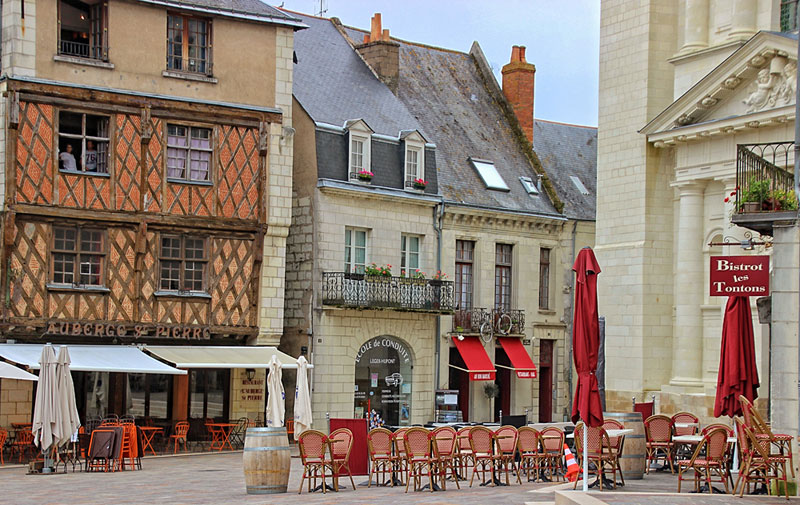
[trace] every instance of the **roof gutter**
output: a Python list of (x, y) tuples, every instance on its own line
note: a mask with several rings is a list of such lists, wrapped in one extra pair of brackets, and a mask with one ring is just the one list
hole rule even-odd
[(530, 211), (505, 209), (501, 208), (477, 204), (472, 204), (461, 202), (444, 200), (444, 203), (456, 207), (462, 207), (491, 211), (497, 213), (509, 214), (522, 216), (542, 218), (565, 222), (570, 219), (559, 213), (554, 213)]
[(179, 4), (173, 1), (157, 0), (139, 0), (139, 2), (175, 9), (213, 14), (220, 16), (230, 17), (244, 20), (260, 22), (287, 26), (299, 29), (308, 28), (308, 25), (295, 18), (287, 17), (277, 17), (264, 14), (263, 15), (250, 13), (233, 9), (214, 8), (210, 7), (187, 4), (182, 2)]

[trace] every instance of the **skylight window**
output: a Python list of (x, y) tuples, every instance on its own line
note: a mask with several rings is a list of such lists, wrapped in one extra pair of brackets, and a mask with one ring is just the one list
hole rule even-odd
[(584, 195), (589, 195), (590, 193), (589, 191), (579, 178), (576, 176), (570, 176), (571, 179), (573, 183), (580, 192)]
[(518, 177), (521, 183), (525, 189), (528, 194), (533, 195), (538, 195), (539, 193), (538, 189), (536, 185), (532, 180), (532, 178), (528, 177)]
[(478, 172), (481, 178), (488, 189), (492, 189), (505, 191), (509, 191), (509, 188), (498, 172), (493, 162), (485, 160), (481, 160), (473, 158), (468, 158)]

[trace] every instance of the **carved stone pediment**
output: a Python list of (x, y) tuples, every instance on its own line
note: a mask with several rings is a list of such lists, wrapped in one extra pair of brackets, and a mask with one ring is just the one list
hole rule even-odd
[[(763, 116), (773, 109), (779, 109), (794, 104), (797, 82), (796, 40), (769, 32), (760, 32), (699, 81), (682, 96), (663, 111), (642, 129), (642, 133), (661, 137), (674, 131), (674, 135), (681, 135), (683, 130), (710, 128), (717, 122), (729, 122), (735, 118), (741, 118), (743, 125), (763, 123)], [(747, 119), (747, 115), (758, 116)], [(687, 132), (691, 137), (695, 132)]]

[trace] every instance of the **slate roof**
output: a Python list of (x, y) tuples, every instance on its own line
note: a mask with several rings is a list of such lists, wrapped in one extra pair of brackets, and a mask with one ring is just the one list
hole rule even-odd
[[(393, 39), (400, 44), (400, 69), (398, 96), (422, 125), (429, 141), (435, 143), (439, 191), (447, 201), (508, 210), (548, 214), (558, 214), (544, 191), (534, 197), (528, 194), (519, 180), (520, 176), (530, 177), (536, 182), (536, 176), (499, 105), (489, 91), (470, 54), (415, 44)], [(492, 161), (511, 191), (489, 190), (469, 161), (469, 157)], [(363, 40), (364, 31), (347, 28), (350, 39)]]
[(286, 13), (259, 0), (139, 0), (140, 2), (200, 10), (223, 16), (245, 17), (249, 19), (259, 20), (281, 24), (299, 25), (297, 18)]
[[(586, 220), (595, 220), (596, 207), (597, 128), (574, 125), (535, 119), (534, 124), (534, 148), (559, 197), (564, 204), (564, 213), (568, 218)], [(591, 194), (583, 195), (569, 176), (577, 176)]]
[[(396, 137), (404, 130), (422, 130), (420, 123), (413, 117), (406, 107), (373, 73), (330, 20), (292, 13), (310, 28), (296, 33), (294, 39), (297, 63), (294, 67), (293, 94), (314, 121), (340, 126), (350, 119), (363, 119), (376, 133)], [(430, 140), (429, 136), (422, 131), (424, 137)]]

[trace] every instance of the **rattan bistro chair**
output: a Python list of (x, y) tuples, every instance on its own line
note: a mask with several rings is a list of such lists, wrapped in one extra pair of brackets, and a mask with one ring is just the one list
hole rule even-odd
[(456, 484), (458, 489), (460, 489), (459, 479), (456, 471), (455, 462), (457, 447), (457, 433), (452, 427), (444, 426), (433, 430), (431, 434), (433, 451), (433, 459), (435, 467), (435, 472), (439, 479), (443, 490), (446, 490), (446, 483), (448, 470), (449, 470)]
[[(728, 442), (728, 430), (724, 427), (718, 427), (708, 431), (695, 449), (690, 460), (678, 460), (678, 494), (681, 490), (681, 484), (684, 479), (683, 473), (691, 469), (694, 473), (695, 492), (699, 492), (699, 480), (704, 479), (707, 484), (709, 493), (713, 493), (712, 482), (721, 482), (725, 488), (725, 493), (729, 492), (728, 483), (729, 477), (727, 464)], [(718, 476), (719, 480), (713, 480), (714, 473)]]
[(520, 457), (519, 468), (519, 473), (524, 473), (529, 483), (532, 479), (531, 474), (532, 472), (534, 479), (539, 478), (540, 466), (544, 458), (544, 454), (540, 446), (539, 432), (532, 427), (524, 426), (518, 429), (517, 450)]
[(406, 494), (412, 479), (414, 480), (414, 489), (415, 491), (421, 488), (421, 479), (424, 474), (428, 476), (430, 492), (434, 491), (433, 479), (434, 465), (431, 452), (431, 432), (424, 428), (420, 427), (411, 427), (403, 433), (403, 438), (406, 451), (407, 467), (407, 471)]
[(376, 481), (378, 485), (386, 485), (387, 481), (394, 487), (394, 482), (393, 475), (396, 457), (393, 453), (393, 437), (392, 432), (384, 428), (375, 428), (370, 430), (367, 436), (368, 447), (370, 462), (370, 469), (368, 487), (371, 487), (373, 474), (381, 480)]
[(543, 457), (544, 469), (550, 476), (554, 480), (558, 480), (560, 476), (564, 474), (563, 469), (565, 433), (559, 428), (555, 427), (545, 427), (539, 434), (543, 450)]
[(312, 485), (317, 488), (317, 480), (322, 479), (321, 488), (323, 493), (326, 493), (326, 477), (330, 476), (335, 482), (333, 460), (325, 455), (328, 448), (328, 439), (322, 432), (315, 430), (307, 430), (299, 435), (297, 442), (303, 468), (298, 494), (302, 493), (304, 480), (308, 479), (308, 492), (312, 492)]
[(651, 463), (659, 460), (659, 452), (663, 454), (665, 465), (669, 464), (671, 472), (674, 473), (674, 444), (672, 440), (672, 421), (670, 417), (663, 415), (654, 415), (647, 418), (644, 422), (646, 441), (646, 463), (645, 472), (649, 473)]
[(338, 491), (339, 486), (338, 481), (339, 477), (345, 469), (354, 491), (356, 489), (349, 465), (350, 454), (353, 446), (353, 435), (352, 431), (346, 428), (339, 428), (329, 434), (328, 439), (331, 446), (331, 451), (334, 471), (335, 487)]
[[(495, 486), (494, 476), (494, 472), (496, 468), (497, 458), (493, 451), (494, 437), (494, 432), (488, 428), (483, 426), (473, 426), (469, 433), (469, 437), (474, 461), (474, 465), (472, 475), (470, 479), (470, 488), (477, 472), (481, 472), (481, 483), (491, 482)], [(489, 477), (488, 482), (486, 476), (488, 471)]]

